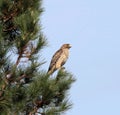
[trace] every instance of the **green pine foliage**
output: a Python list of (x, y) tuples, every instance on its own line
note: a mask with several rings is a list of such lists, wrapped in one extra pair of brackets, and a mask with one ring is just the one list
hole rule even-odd
[(45, 63), (40, 56), (41, 50), (47, 45), (45, 37), (42, 32), (42, 28), (40, 22), (41, 15), (43, 11), (42, 4), (42, 0), (0, 0), (0, 115), (34, 115), (37, 113), (40, 115), (59, 115), (63, 114), (66, 110), (70, 109), (72, 104), (69, 101), (68, 96), (68, 92), (72, 84), (75, 80), (71, 74), (65, 70), (60, 69), (57, 74), (58, 75), (52, 76), (47, 75), (46, 71), (39, 68)]

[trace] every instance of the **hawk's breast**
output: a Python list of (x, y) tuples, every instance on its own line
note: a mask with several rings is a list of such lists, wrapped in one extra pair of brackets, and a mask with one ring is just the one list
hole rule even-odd
[(63, 50), (56, 64), (56, 68), (60, 68), (63, 64), (64, 65), (68, 58), (69, 54), (69, 53), (68, 49), (63, 49)]

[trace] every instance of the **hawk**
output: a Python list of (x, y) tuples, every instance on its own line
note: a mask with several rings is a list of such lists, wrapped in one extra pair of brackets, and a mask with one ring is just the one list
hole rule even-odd
[(69, 54), (69, 50), (71, 47), (71, 45), (69, 44), (63, 44), (59, 50), (53, 55), (49, 68), (47, 73), (50, 75), (51, 74), (57, 70), (58, 69), (59, 69), (64, 65), (68, 58)]

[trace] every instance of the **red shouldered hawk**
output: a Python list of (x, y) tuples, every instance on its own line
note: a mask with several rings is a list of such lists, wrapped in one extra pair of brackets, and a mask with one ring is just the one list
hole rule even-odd
[(69, 50), (71, 47), (71, 45), (69, 44), (63, 44), (61, 47), (53, 56), (48, 70), (48, 74), (52, 74), (54, 72), (58, 69), (59, 69), (64, 65), (68, 58), (69, 54)]

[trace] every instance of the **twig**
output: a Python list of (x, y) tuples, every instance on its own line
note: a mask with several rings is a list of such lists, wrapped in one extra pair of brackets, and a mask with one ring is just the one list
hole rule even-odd
[(20, 81), (22, 79), (26, 77), (26, 75), (24, 73), (22, 76), (18, 77), (16, 81)]
[(22, 54), (18, 56), (16, 63), (16, 65), (18, 65), (22, 56)]

